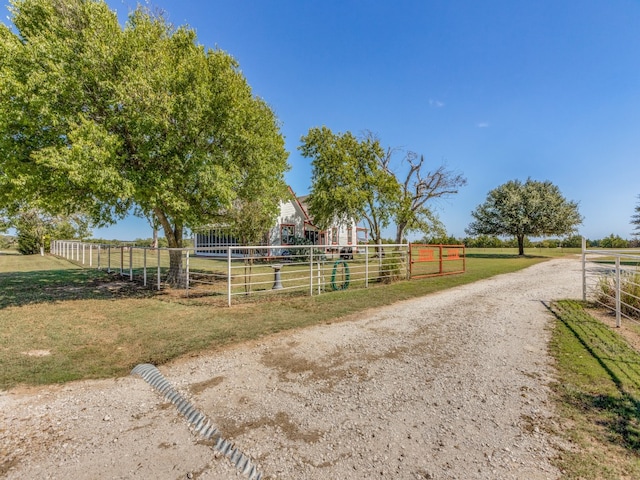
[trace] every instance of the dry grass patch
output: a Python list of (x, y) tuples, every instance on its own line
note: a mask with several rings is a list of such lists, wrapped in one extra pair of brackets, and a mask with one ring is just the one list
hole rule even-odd
[[(102, 271), (83, 269), (63, 260), (49, 256), (0, 255), (0, 390), (22, 385), (52, 384), (81, 379), (125, 376), (138, 363), (162, 364), (184, 355), (192, 355), (287, 330), (348, 319), (353, 314), (492, 276), (521, 269), (544, 260), (544, 257), (488, 256), (469, 258), (467, 274), (373, 286), (368, 289), (352, 289), (311, 297), (304, 295), (271, 295), (252, 298), (228, 308), (198, 299), (184, 298), (177, 294), (158, 293)], [(40, 356), (22, 352), (50, 352)]]

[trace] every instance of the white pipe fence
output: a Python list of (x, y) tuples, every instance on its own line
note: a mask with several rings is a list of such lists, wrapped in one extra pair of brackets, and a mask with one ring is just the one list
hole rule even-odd
[[(334, 245), (330, 247), (309, 245), (283, 246), (232, 246), (198, 250), (198, 255), (191, 249), (178, 249), (138, 247), (129, 245), (111, 245), (84, 243), (76, 241), (55, 240), (51, 244), (51, 253), (81, 265), (117, 274), (127, 279), (158, 290), (170, 288), (168, 278), (173, 273), (177, 273), (177, 281), (170, 282), (190, 297), (217, 297), (231, 306), (233, 298), (240, 302), (243, 298), (258, 295), (271, 295), (283, 292), (297, 292), (313, 295), (350, 288), (366, 288), (375, 283), (385, 283), (410, 277), (409, 245)], [(174, 269), (170, 268), (173, 254)]]
[(583, 300), (593, 302), (614, 312), (616, 316), (616, 326), (620, 328), (622, 317), (635, 321), (640, 320), (640, 250), (613, 250), (587, 249), (585, 240), (583, 238), (582, 253), (582, 280)]

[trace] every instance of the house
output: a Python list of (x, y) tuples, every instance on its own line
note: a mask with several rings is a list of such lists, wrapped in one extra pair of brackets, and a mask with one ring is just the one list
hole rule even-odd
[[(280, 210), (275, 225), (265, 235), (263, 245), (273, 247), (281, 247), (277, 250), (282, 250), (291, 245), (300, 244), (302, 238), (311, 244), (325, 247), (327, 251), (338, 251), (340, 247), (347, 247), (351, 246), (355, 249), (359, 243), (366, 243), (368, 232), (366, 228), (358, 227), (354, 221), (347, 225), (336, 224), (325, 230), (321, 230), (314, 225), (312, 219), (309, 215), (306, 203), (307, 196), (297, 197), (289, 186), (290, 198), (280, 202)], [(240, 244), (234, 238), (226, 233), (224, 228), (220, 227), (194, 234), (194, 240), (195, 254), (200, 255), (218, 256), (227, 254), (226, 247)], [(232, 255), (242, 255), (240, 250), (232, 251)]]

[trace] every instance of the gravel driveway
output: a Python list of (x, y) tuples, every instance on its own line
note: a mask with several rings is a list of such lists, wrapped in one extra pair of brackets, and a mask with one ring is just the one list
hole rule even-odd
[[(260, 467), (264, 479), (357, 479), (376, 478), (409, 479), (557, 479), (561, 474), (549, 463), (560, 440), (549, 435), (547, 427), (554, 418), (547, 385), (554, 377), (547, 350), (551, 317), (543, 302), (581, 296), (580, 262), (576, 257), (551, 260), (523, 270), (352, 316), (345, 321), (313, 327), (230, 348), (210, 356), (193, 357), (159, 369), (164, 376)], [(212, 442), (200, 440), (177, 410), (138, 375), (110, 380), (77, 382), (60, 386), (0, 393), (0, 475), (12, 479), (38, 478), (73, 479), (214, 479), (243, 478), (227, 459), (211, 450)]]

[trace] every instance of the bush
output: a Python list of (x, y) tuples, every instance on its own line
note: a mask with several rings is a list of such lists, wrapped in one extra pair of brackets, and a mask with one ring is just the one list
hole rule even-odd
[[(308, 263), (311, 258), (311, 252), (313, 252), (313, 261), (322, 261), (326, 260), (323, 249), (315, 248), (308, 248), (313, 245), (312, 241), (303, 237), (295, 236), (290, 245), (285, 248), (286, 255), (293, 262)], [(301, 247), (295, 247), (297, 246), (303, 246)]]
[(392, 254), (382, 259), (379, 276), (379, 281), (383, 283), (388, 284), (402, 277), (402, 268), (404, 265), (404, 259), (401, 253), (392, 253)]
[[(621, 307), (621, 313), (629, 317), (636, 318), (640, 318), (640, 271), (627, 274), (621, 275), (620, 297)], [(598, 290), (597, 301), (611, 308), (615, 308), (616, 296), (615, 279), (607, 276), (600, 279), (598, 283)]]
[(2, 235), (0, 235), (0, 249), (12, 249), (16, 248), (16, 238), (12, 236)]

